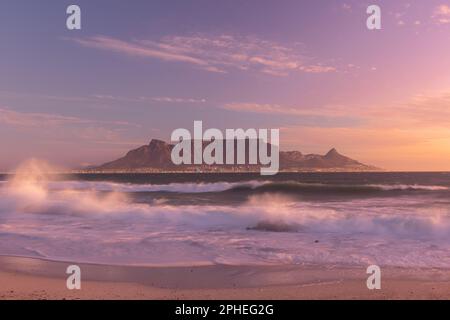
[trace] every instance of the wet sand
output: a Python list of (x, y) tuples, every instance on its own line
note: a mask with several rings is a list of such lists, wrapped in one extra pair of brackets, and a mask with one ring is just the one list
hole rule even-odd
[(307, 266), (290, 265), (276, 266), (227, 266), (223, 265), (184, 267), (167, 267), (111, 266), (87, 264), (78, 264), (81, 269), (81, 290), (67, 290), (66, 285), (66, 268), (75, 263), (55, 262), (31, 258), (9, 257), (0, 257), (0, 299), (152, 299), (306, 299), (450, 299), (450, 270), (440, 269), (422, 269), (382, 268), (382, 290), (368, 290), (366, 284), (367, 276), (365, 267)]

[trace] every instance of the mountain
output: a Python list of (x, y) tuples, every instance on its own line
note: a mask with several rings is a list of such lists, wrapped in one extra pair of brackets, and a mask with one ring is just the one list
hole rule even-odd
[[(174, 145), (165, 142), (154, 138), (149, 144), (130, 151), (122, 158), (104, 164), (92, 169), (92, 171), (140, 171), (158, 172), (161, 171), (213, 171), (217, 172), (224, 171), (256, 171), (261, 165), (183, 165), (177, 166), (172, 163), (171, 154)], [(298, 151), (280, 151), (280, 171), (376, 171), (380, 169), (364, 164), (340, 154), (334, 147), (326, 155), (310, 154), (305, 155)], [(248, 164), (248, 148), (249, 142), (247, 139), (246, 144), (246, 161)], [(272, 148), (269, 143), (268, 150)], [(235, 158), (237, 153), (235, 145)], [(204, 146), (208, 145), (208, 142), (202, 145)]]
[(173, 166), (171, 159), (171, 153), (173, 146), (164, 142), (164, 141), (153, 139), (149, 145), (145, 145), (133, 150), (129, 151), (124, 157), (108, 163), (105, 163), (96, 169), (105, 170), (127, 169), (146, 168), (168, 168)]

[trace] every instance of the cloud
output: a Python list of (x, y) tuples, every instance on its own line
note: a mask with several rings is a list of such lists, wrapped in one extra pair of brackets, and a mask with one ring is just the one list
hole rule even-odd
[[(283, 126), (284, 124), (293, 123), (309, 127), (351, 127), (360, 126), (364, 119), (363, 117), (356, 117), (351, 113), (348, 112), (348, 107), (337, 105), (326, 105), (319, 108), (303, 107), (292, 107), (273, 104), (243, 103), (230, 103), (222, 106), (223, 109), (235, 112), (242, 112), (266, 115), (270, 116), (271, 122), (273, 124), (278, 123)], [(278, 115), (278, 119), (274, 118)]]
[(416, 95), (405, 101), (384, 105), (351, 106), (343, 107), (342, 112), (346, 112), (360, 118), (364, 118), (366, 123), (379, 128), (388, 128), (421, 129), (425, 128), (438, 130), (450, 128), (450, 91), (442, 91), (436, 93), (420, 94)]
[(134, 56), (150, 57), (168, 61), (185, 62), (202, 66), (206, 66), (207, 62), (185, 55), (172, 53), (168, 51), (155, 48), (149, 46), (145, 46), (140, 42), (127, 42), (109, 37), (99, 36), (83, 39), (73, 39), (78, 43), (84, 46), (100, 49), (106, 49)]
[(304, 115), (309, 114), (303, 111), (293, 108), (288, 107), (284, 107), (280, 105), (272, 104), (245, 103), (231, 103), (223, 105), (223, 108), (227, 110), (239, 112), (246, 112), (268, 114), (294, 115)]
[(435, 8), (434, 13), (432, 17), (438, 24), (449, 24), (450, 22), (450, 6), (448, 5), (443, 4)]
[(427, 126), (431, 126), (435, 127), (440, 126), (448, 128), (450, 127), (450, 91), (445, 91), (443, 92), (428, 94), (415, 95), (409, 102), (395, 108), (394, 112), (403, 115), (405, 119), (412, 121), (416, 125)]
[(2, 108), (0, 111), (0, 123), (13, 126), (17, 126), (28, 127), (53, 125), (74, 124), (85, 124), (87, 121), (75, 117), (71, 117), (56, 115), (37, 113), (24, 113)]
[(296, 46), (289, 47), (255, 37), (250, 37), (226, 35), (212, 36), (199, 34), (191, 36), (167, 36), (157, 41), (149, 40), (138, 40), (126, 41), (104, 36), (97, 36), (86, 38), (78, 38), (70, 39), (83, 46), (112, 51), (128, 55), (189, 64), (206, 71), (220, 73), (227, 73), (232, 70), (251, 71), (256, 71), (275, 76), (286, 76), (293, 72), (314, 73), (324, 73), (337, 71), (335, 67), (323, 65), (323, 63), (315, 62), (301, 54)]
[[(170, 103), (205, 103), (206, 99), (185, 98), (169, 97), (153, 97), (149, 99), (157, 102)], [(144, 98), (142, 99), (146, 99), (148, 98)]]
[[(164, 96), (124, 96), (101, 93), (97, 93), (85, 96), (78, 96), (80, 97), (73, 96), (69, 97), (65, 96), (45, 95), (21, 93), (15, 93), (0, 91), (0, 96), (15, 99), (33, 99), (33, 101), (40, 100), (49, 100), (79, 103), (84, 103), (84, 106), (93, 106), (97, 107), (99, 103), (103, 105), (108, 105), (112, 103), (121, 103), (119, 104), (128, 103), (143, 104), (155, 102), (160, 103), (183, 104), (203, 104), (207, 102), (206, 98), (190, 97)], [(4, 119), (12, 119), (16, 116), (13, 111), (6, 108), (1, 111)], [(69, 117), (63, 117), (66, 122), (70, 120), (74, 121), (77, 119), (66, 119)], [(52, 122), (57, 121), (56, 119), (52, 119)], [(32, 115), (27, 114), (29, 118)], [(64, 119), (59, 119), (57, 120), (61, 121)], [(20, 118), (23, 120), (23, 116)]]
[(303, 66), (299, 68), (302, 71), (309, 73), (324, 73), (333, 72), (337, 71), (335, 67), (329, 66), (325, 66), (321, 64), (319, 64), (315, 65)]
[(343, 3), (341, 7), (344, 11), (351, 12), (352, 12), (352, 7), (351, 5), (347, 3)]
[(319, 108), (311, 108), (299, 107), (285, 106), (277, 104), (264, 104), (256, 103), (238, 102), (224, 104), (222, 108), (227, 110), (239, 112), (246, 112), (264, 114), (281, 115), (304, 116), (315, 116), (319, 117), (323, 116), (332, 117), (348, 117), (353, 114), (348, 112), (352, 107), (341, 105), (326, 105)]
[[(5, 108), (0, 108), (0, 128), (8, 128), (8, 130), (14, 130), (15, 134), (14, 141), (23, 141), (19, 144), (30, 146), (30, 137), (33, 137), (33, 148), (37, 145), (46, 146), (45, 148), (52, 146), (59, 145), (62, 151), (64, 149), (70, 154), (74, 150), (69, 147), (75, 145), (94, 150), (99, 150), (101, 145), (129, 146), (135, 146), (140, 144), (129, 140), (129, 130), (140, 126), (123, 121), (94, 120), (46, 113), (34, 113), (20, 112)], [(0, 142), (5, 143), (4, 140)]]
[(439, 130), (446, 128), (450, 128), (450, 91), (442, 91), (425, 94), (418, 94), (404, 101), (383, 105), (364, 105), (333, 106), (330, 108), (319, 108), (317, 112), (322, 112), (329, 115), (348, 114), (364, 120), (363, 122), (379, 128), (402, 128), (406, 129), (423, 128), (432, 128)]
[(141, 97), (125, 97), (109, 95), (101, 94), (96, 94), (91, 97), (98, 100), (112, 102), (126, 102), (133, 103), (156, 102), (166, 103), (189, 104), (195, 104), (206, 103), (207, 100), (203, 98), (191, 98), (171, 97), (167, 96), (153, 97), (139, 96)]
[(317, 108), (317, 112), (331, 116), (345, 115), (346, 114), (363, 120), (362, 123), (379, 128), (405, 128), (403, 129), (426, 128), (440, 130), (444, 128), (450, 128), (450, 91), (443, 91), (441, 92), (415, 95), (407, 100), (399, 102), (382, 105), (348, 105), (336, 106), (336, 105)]
[(404, 101), (383, 105), (362, 105), (332, 104), (314, 107), (302, 106), (289, 106), (277, 104), (238, 102), (229, 103), (222, 106), (223, 109), (238, 112), (245, 112), (274, 115), (287, 115), (301, 117), (312, 117), (350, 119), (359, 125), (370, 126), (381, 128), (434, 128), (439, 130), (443, 128), (450, 128), (450, 90), (424, 94), (418, 94)]
[(16, 127), (37, 127), (39, 128), (51, 126), (78, 125), (94, 125), (105, 124), (119, 126), (131, 126), (134, 125), (123, 121), (103, 121), (84, 119), (76, 117), (65, 116), (53, 114), (41, 113), (31, 113), (19, 112), (5, 108), (0, 108), (0, 123)]

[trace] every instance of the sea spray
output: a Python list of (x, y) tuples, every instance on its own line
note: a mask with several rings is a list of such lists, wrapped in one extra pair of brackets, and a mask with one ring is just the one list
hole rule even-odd
[[(450, 267), (450, 220), (449, 207), (440, 195), (446, 190), (401, 190), (402, 197), (390, 197), (391, 191), (381, 190), (374, 196), (370, 193), (352, 195), (351, 191), (359, 186), (344, 187), (346, 196), (339, 198), (329, 197), (337, 190), (334, 186), (318, 200), (308, 201), (295, 195), (305, 189), (324, 190), (327, 186), (311, 186), (294, 182), (256, 182), (241, 190), (246, 181), (235, 184), (204, 184), (199, 186), (200, 193), (192, 193), (192, 184), (145, 185), (143, 193), (131, 178), (127, 183), (120, 183), (75, 181), (76, 177), (65, 177), (71, 181), (61, 180), (55, 181), (45, 166), (28, 165), (21, 167), (9, 182), (0, 186), (0, 254), (20, 255), (67, 261), (134, 265), (191, 265), (220, 263), (231, 264), (329, 263), (338, 264), (362, 264), (373, 263), (382, 265), (428, 267)], [(201, 199), (210, 197), (209, 201), (199, 204), (173, 201), (184, 197)], [(286, 184), (294, 185), (295, 192), (286, 192)], [(243, 202), (232, 202), (237, 197), (245, 197)], [(158, 200), (153, 194), (164, 195)], [(226, 199), (216, 203), (213, 199)], [(136, 202), (136, 193), (141, 193)]]

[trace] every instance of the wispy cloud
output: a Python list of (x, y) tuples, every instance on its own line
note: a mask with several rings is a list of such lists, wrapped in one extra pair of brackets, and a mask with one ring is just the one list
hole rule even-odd
[(123, 121), (94, 120), (48, 113), (41, 113), (19, 112), (4, 107), (0, 107), (0, 127), (9, 127), (19, 133), (25, 134), (26, 138), (32, 136), (38, 143), (51, 144), (56, 143), (73, 144), (86, 143), (93, 144), (97, 146), (104, 144), (124, 145), (131, 146), (136, 144), (123, 136), (132, 129), (140, 127), (139, 125)]
[[(148, 98), (149, 100), (150, 99), (157, 102), (170, 103), (206, 103), (206, 99), (185, 98), (172, 97), (151, 97), (153, 98)], [(146, 98), (144, 98), (144, 99), (148, 99)]]
[(205, 61), (181, 54), (172, 53), (166, 50), (162, 50), (155, 47), (143, 45), (142, 41), (129, 42), (103, 36), (97, 36), (83, 39), (78, 38), (73, 40), (80, 44), (89, 47), (101, 49), (105, 49), (135, 56), (139, 56), (156, 58), (167, 61), (185, 62), (202, 66), (208, 65)]
[(122, 121), (104, 121), (85, 119), (75, 117), (44, 113), (34, 113), (20, 112), (5, 108), (0, 108), (0, 123), (7, 125), (18, 127), (37, 127), (39, 128), (51, 126), (78, 125), (97, 125), (104, 124), (118, 126), (136, 126), (130, 123)]
[(350, 107), (342, 105), (326, 105), (319, 108), (304, 107), (298, 106), (288, 106), (277, 104), (266, 104), (256, 103), (238, 102), (224, 104), (222, 108), (227, 110), (239, 112), (246, 112), (263, 114), (280, 115), (303, 116), (317, 116), (340, 117), (345, 117), (351, 115), (349, 112)]
[(280, 105), (274, 104), (269, 104), (247, 103), (230, 103), (224, 105), (223, 108), (227, 110), (239, 112), (245, 112), (267, 114), (290, 115), (304, 115), (308, 114), (307, 112), (293, 108), (289, 107), (284, 107)]
[(377, 127), (381, 130), (384, 128), (403, 128), (408, 130), (422, 128), (436, 129), (439, 130), (443, 128), (450, 128), (450, 91), (443, 91), (441, 92), (415, 95), (404, 101), (382, 105), (352, 105), (337, 107), (319, 109), (321, 113), (331, 115), (348, 114), (365, 120), (364, 123)]
[(335, 67), (312, 61), (313, 59), (305, 57), (296, 46), (289, 47), (270, 41), (260, 39), (256, 37), (248, 37), (227, 35), (211, 36), (198, 34), (191, 36), (167, 36), (157, 41), (149, 40), (138, 40), (126, 41), (104, 36), (97, 36), (86, 38), (80, 38), (70, 39), (83, 46), (112, 51), (133, 56), (150, 58), (173, 62), (186, 63), (210, 72), (227, 73), (232, 70), (255, 71), (277, 76), (286, 76), (293, 72), (322, 73), (337, 71)]
[(432, 16), (436, 22), (436, 23), (441, 24), (449, 24), (450, 22), (450, 6), (445, 4), (443, 4), (435, 8), (433, 16)]
[(449, 128), (450, 126), (450, 91), (444, 91), (438, 93), (417, 95), (412, 98), (411, 101), (398, 107), (393, 110), (394, 113), (398, 113), (404, 116), (404, 118), (414, 122), (417, 125), (437, 127), (438, 126)]
[(75, 117), (71, 117), (39, 113), (24, 113), (2, 108), (0, 110), (0, 123), (13, 126), (17, 126), (28, 127), (53, 125), (74, 124), (84, 124), (88, 122), (87, 120), (83, 120)]
[(416, 95), (407, 100), (395, 103), (383, 105), (364, 105), (342, 104), (331, 104), (315, 107), (296, 105), (290, 106), (278, 104), (251, 103), (245, 102), (234, 102), (223, 105), (222, 108), (228, 110), (238, 112), (246, 112), (262, 114), (279, 115), (286, 115), (302, 117), (313, 116), (360, 119), (359, 123), (380, 128), (394, 127), (399, 128), (450, 128), (450, 91), (445, 91)]
[(126, 97), (109, 95), (101, 94), (96, 94), (91, 97), (97, 100), (111, 102), (122, 102), (137, 103), (156, 102), (165, 103), (188, 104), (201, 104), (206, 103), (207, 100), (204, 98), (193, 98), (179, 97), (161, 96), (149, 97), (145, 96), (133, 97)]
[(347, 3), (343, 3), (341, 7), (343, 10), (348, 12), (352, 12), (352, 5)]
[[(71, 103), (83, 103), (84, 106), (97, 106), (98, 104), (107, 105), (115, 103), (116, 104), (130, 103), (137, 104), (159, 103), (176, 104), (203, 104), (207, 102), (207, 98), (197, 97), (163, 96), (124, 96), (101, 93), (97, 93), (83, 96), (63, 96), (51, 95), (33, 94), (13, 92), (0, 91), (0, 98), (5, 98), (19, 100), (26, 99), (35, 101), (39, 100), (46, 101), (59, 101)], [(6, 112), (9, 109), (5, 107), (3, 115), (6, 119)], [(12, 113), (7, 116), (13, 119), (13, 115)], [(14, 112), (11, 109), (10, 112)]]

